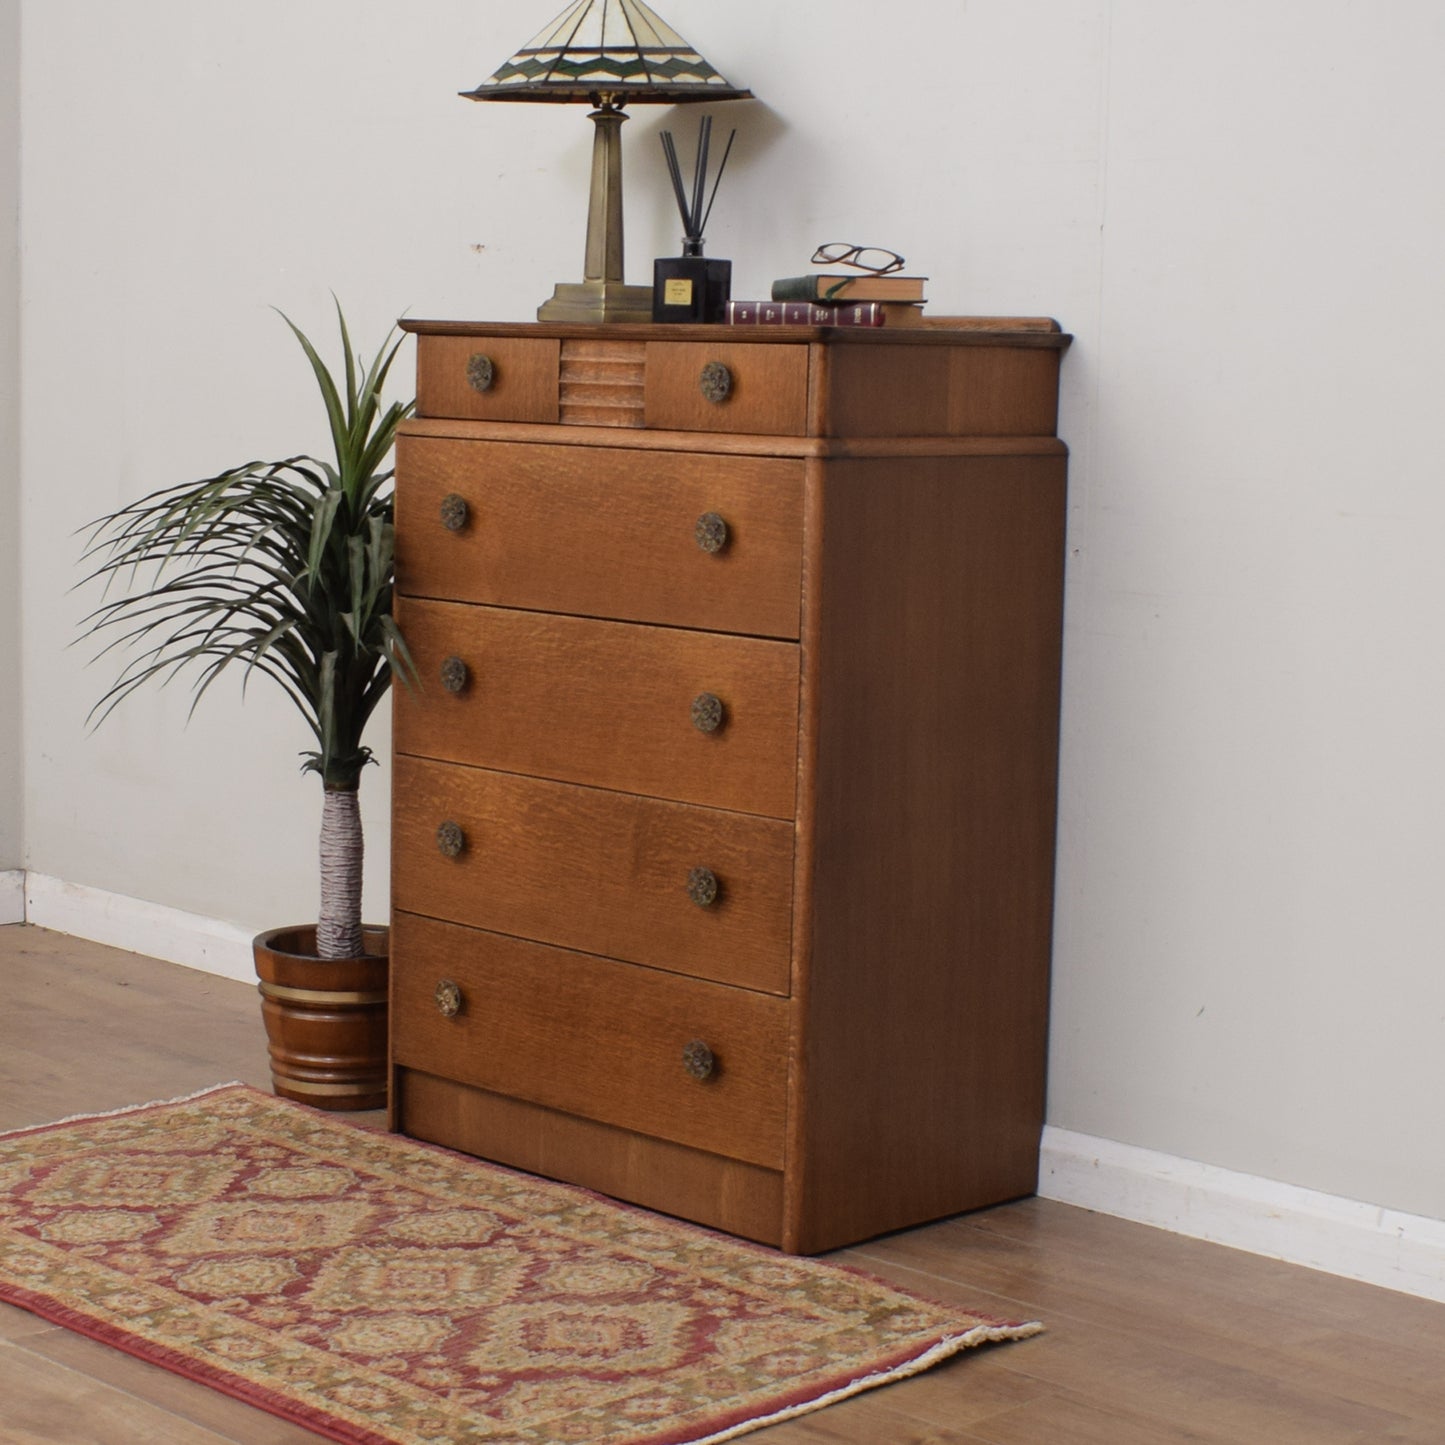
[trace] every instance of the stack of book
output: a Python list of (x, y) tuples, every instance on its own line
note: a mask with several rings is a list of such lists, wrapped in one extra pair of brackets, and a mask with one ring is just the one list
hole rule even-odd
[(733, 325), (811, 325), (892, 326), (922, 325), (925, 278), (916, 276), (818, 273), (774, 281), (769, 301), (728, 301), (725, 320)]

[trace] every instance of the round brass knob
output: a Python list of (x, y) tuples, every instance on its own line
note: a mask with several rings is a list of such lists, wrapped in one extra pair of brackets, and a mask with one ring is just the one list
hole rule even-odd
[(436, 841), (439, 852), (445, 857), (456, 858), (461, 854), (466, 845), (466, 838), (461, 826), (454, 821), (448, 820), (439, 825), (436, 834)]
[(712, 733), (718, 730), (725, 722), (725, 706), (718, 697), (710, 693), (702, 693), (695, 698), (691, 705), (691, 714), (693, 725), (701, 732)]
[(462, 530), (468, 521), (469, 509), (467, 501), (458, 494), (452, 493), (444, 497), (440, 505), (440, 517), (442, 524), (446, 529), (454, 532)]
[(695, 539), (698, 547), (706, 553), (713, 554), (721, 552), (727, 545), (729, 538), (729, 530), (726, 521), (716, 512), (708, 512), (699, 517), (695, 525)]
[(450, 693), (456, 694), (464, 691), (469, 679), (469, 671), (464, 661), (457, 656), (449, 656), (442, 663), (440, 669), (440, 678), (443, 688)]
[(476, 353), (470, 356), (466, 366), (466, 374), (469, 385), (477, 392), (484, 393), (491, 389), (495, 381), (496, 369), (491, 357), (483, 353)]
[(712, 1075), (716, 1067), (716, 1059), (711, 1049), (704, 1041), (694, 1039), (685, 1045), (682, 1052), (683, 1067), (687, 1074), (698, 1081), (704, 1081)]
[(733, 388), (733, 377), (728, 367), (721, 362), (712, 361), (704, 364), (699, 377), (699, 388), (705, 399), (712, 404), (720, 404), (727, 400)]
[(711, 907), (716, 901), (719, 894), (719, 882), (715, 873), (706, 867), (697, 867), (690, 870), (687, 880), (686, 889), (689, 898), (700, 907)]
[(462, 994), (459, 985), (452, 980), (444, 979), (437, 983), (434, 995), (435, 1002), (439, 1013), (444, 1017), (451, 1018), (458, 1015), (462, 1006)]

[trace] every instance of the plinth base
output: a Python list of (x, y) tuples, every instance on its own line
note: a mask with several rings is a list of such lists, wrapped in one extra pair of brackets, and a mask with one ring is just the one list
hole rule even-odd
[(585, 281), (581, 283), (558, 283), (551, 298), (537, 308), (538, 321), (570, 323), (647, 322), (652, 321), (652, 288), (609, 281)]

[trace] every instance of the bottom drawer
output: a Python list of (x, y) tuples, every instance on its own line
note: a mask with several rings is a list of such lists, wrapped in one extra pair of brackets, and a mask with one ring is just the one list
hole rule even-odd
[[(393, 1062), (511, 1097), (772, 1169), (783, 1167), (788, 1001), (770, 996), (396, 911), (391, 932), (392, 986), (391, 1019)], [(688, 1071), (686, 1055), (699, 1073), (711, 1058), (705, 1078)]]
[(779, 1248), (782, 1243), (783, 1173), (551, 1110), (412, 1069), (400, 1068), (393, 1073), (394, 1126), (410, 1136), (539, 1175), (582, 1186), (645, 1207)]

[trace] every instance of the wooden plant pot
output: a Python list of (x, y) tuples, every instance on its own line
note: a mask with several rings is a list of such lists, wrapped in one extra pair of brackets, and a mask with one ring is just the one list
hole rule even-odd
[(385, 1107), (387, 1100), (387, 1026), (389, 931), (385, 926), (364, 929), (364, 956), (345, 959), (319, 959), (315, 952), (315, 925), (278, 928), (256, 936), (253, 943), (275, 1094), (330, 1111), (369, 1110)]

